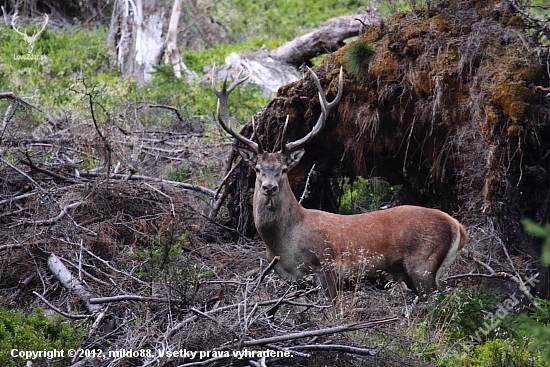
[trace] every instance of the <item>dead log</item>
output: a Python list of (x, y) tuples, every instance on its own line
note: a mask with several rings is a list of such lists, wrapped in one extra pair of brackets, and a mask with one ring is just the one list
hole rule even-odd
[[(346, 15), (329, 19), (317, 28), (282, 45), (272, 50), (263, 47), (257, 51), (240, 54), (232, 53), (225, 60), (225, 69), (224, 73), (229, 72), (233, 74), (245, 68), (250, 76), (248, 82), (259, 86), (264, 94), (274, 95), (280, 87), (295, 81), (302, 77), (299, 67), (304, 64), (311, 64), (311, 59), (319, 55), (335, 51), (345, 45), (345, 40), (359, 35), (365, 26), (369, 26), (380, 22), (380, 17), (378, 13), (373, 11), (364, 14)], [(216, 75), (217, 80), (225, 75)]]

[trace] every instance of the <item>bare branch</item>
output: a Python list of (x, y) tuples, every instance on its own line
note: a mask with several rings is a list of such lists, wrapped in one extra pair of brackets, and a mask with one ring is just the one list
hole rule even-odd
[[(372, 327), (386, 324), (398, 321), (399, 317), (390, 317), (382, 319), (366, 322), (353, 323), (340, 326), (332, 327), (316, 330), (309, 330), (302, 332), (295, 333), (260, 339), (243, 341), (242, 346), (253, 346), (264, 345), (268, 343), (274, 343), (293, 340), (310, 337), (334, 334), (343, 332), (359, 330)], [(221, 350), (225, 348), (220, 348), (217, 350)]]
[(75, 293), (85, 304), (87, 311), (93, 314), (100, 311), (100, 307), (96, 305), (92, 305), (89, 301), (94, 296), (79, 280), (75, 278), (58, 257), (52, 252), (48, 259), (48, 266), (51, 272), (60, 282), (66, 289)]
[(16, 248), (21, 248), (24, 246), (20, 244), (7, 244), (9, 245), (4, 245), (0, 246), (0, 251), (3, 251)]
[(155, 297), (151, 297), (136, 295), (117, 295), (119, 296), (104, 297), (92, 298), (87, 301), (91, 304), (98, 304), (115, 302), (128, 301), (141, 301), (145, 302), (149, 301), (160, 302), (168, 302), (168, 300), (164, 298)]
[(57, 313), (67, 318), (74, 319), (87, 319), (92, 317), (92, 315), (86, 314), (69, 314), (65, 312), (64, 312), (52, 304), (41, 295), (35, 291), (31, 292), (36, 296), (50, 308)]
[(254, 289), (255, 290), (258, 288), (263, 280), (267, 275), (275, 266), (280, 259), (280, 256), (275, 256), (266, 269), (263, 270), (259, 277), (256, 285)]
[(377, 351), (372, 349), (355, 347), (345, 345), (331, 344), (314, 344), (310, 345), (306, 345), (292, 346), (288, 349), (311, 350), (318, 350), (336, 352), (343, 352), (353, 354), (365, 355), (369, 356), (373, 356), (377, 354)]
[[(172, 186), (190, 190), (202, 193), (213, 197), (215, 195), (215, 191), (207, 188), (192, 184), (188, 183), (174, 181), (156, 178), (147, 176), (139, 175), (132, 175), (130, 176), (122, 174), (113, 174), (108, 176), (111, 179), (141, 181), (148, 181), (161, 184), (167, 184)], [(81, 171), (80, 175), (84, 177), (98, 177), (101, 175), (95, 172), (91, 172)]]

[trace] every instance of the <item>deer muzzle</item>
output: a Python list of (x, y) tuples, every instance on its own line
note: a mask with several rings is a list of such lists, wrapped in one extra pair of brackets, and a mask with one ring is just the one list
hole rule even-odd
[(261, 187), (261, 193), (266, 196), (275, 196), (278, 192), (279, 188), (277, 184), (269, 183), (263, 183)]

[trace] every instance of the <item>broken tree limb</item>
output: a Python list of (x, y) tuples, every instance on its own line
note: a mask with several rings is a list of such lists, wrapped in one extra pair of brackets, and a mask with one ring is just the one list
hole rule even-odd
[(301, 345), (288, 347), (293, 350), (295, 349), (302, 350), (318, 350), (336, 352), (343, 352), (353, 354), (372, 356), (376, 355), (378, 351), (368, 348), (363, 348), (344, 345), (326, 344), (312, 344), (310, 345)]
[(275, 256), (268, 266), (262, 272), (259, 277), (256, 285), (254, 289), (255, 291), (258, 288), (263, 280), (267, 275), (275, 266), (280, 259), (280, 256)]
[(460, 274), (448, 277), (441, 280), (444, 281), (457, 279), (464, 278), (479, 277), (484, 278), (493, 278), (500, 279), (508, 281), (515, 283), (520, 291), (534, 306), (538, 308), (540, 307), (536, 300), (530, 291), (532, 287), (527, 286), (526, 283), (531, 284), (539, 282), (536, 278), (540, 275), (537, 273), (532, 277), (525, 282), (517, 276), (505, 271), (496, 271), (488, 264), (477, 259), (473, 258), (473, 260), (487, 270), (489, 274), (478, 273)]
[(218, 79), (225, 77), (227, 73), (235, 74), (244, 67), (248, 72), (250, 76), (247, 82), (259, 86), (263, 94), (274, 95), (280, 87), (295, 81), (302, 77), (299, 67), (303, 64), (308, 64), (313, 57), (323, 54), (333, 52), (342, 47), (345, 40), (358, 35), (364, 27), (380, 23), (380, 16), (375, 10), (364, 14), (347, 15), (333, 18), (328, 20), (315, 29), (304, 35), (298, 37), (272, 50), (265, 48), (252, 52), (246, 52), (241, 54), (233, 53), (226, 57), (224, 69), (219, 74), (211, 77)]
[(87, 301), (91, 304), (98, 304), (115, 302), (126, 301), (144, 301), (165, 302), (169, 302), (169, 300), (164, 298), (155, 297), (151, 297), (136, 295), (117, 295), (119, 296), (104, 297), (92, 298)]
[[(202, 193), (213, 197), (215, 195), (215, 191), (207, 188), (192, 184), (188, 183), (174, 181), (156, 178), (147, 176), (139, 175), (114, 174), (113, 174), (109, 174), (109, 179), (130, 180), (143, 181), (147, 181), (156, 183), (167, 184), (172, 186), (190, 190)], [(81, 171), (80, 174), (83, 177), (98, 177), (102, 175), (95, 172), (89, 172)]]
[[(344, 325), (316, 330), (309, 330), (302, 332), (294, 333), (272, 337), (252, 340), (246, 340), (241, 343), (243, 347), (263, 345), (270, 343), (274, 343), (287, 341), (310, 337), (326, 335), (350, 331), (354, 331), (395, 322), (399, 320), (398, 316), (386, 318), (367, 322), (352, 323)], [(221, 350), (225, 349), (225, 347), (218, 349)]]
[(50, 303), (46, 298), (35, 291), (31, 292), (36, 296), (50, 308), (57, 313), (67, 318), (74, 319), (86, 319), (92, 317), (92, 315), (84, 314), (71, 314), (64, 312), (57, 307)]
[(276, 60), (293, 65), (297, 67), (313, 58), (321, 54), (333, 52), (344, 46), (344, 40), (358, 35), (362, 27), (376, 24), (381, 21), (379, 14), (372, 12), (364, 14), (346, 15), (333, 18), (328, 20), (315, 29), (305, 34), (285, 43), (269, 52), (269, 56)]
[(54, 217), (43, 220), (31, 221), (26, 221), (26, 223), (28, 223), (39, 226), (46, 226), (54, 224), (58, 222), (67, 215), (69, 210), (77, 207), (83, 204), (84, 202), (85, 201), (80, 201), (78, 202), (72, 203), (65, 206), (61, 207), (61, 211)]
[(53, 251), (48, 258), (48, 266), (50, 271), (60, 282), (64, 287), (78, 296), (78, 298), (84, 302), (86, 308), (90, 313), (95, 314), (101, 310), (100, 306), (90, 303), (89, 300), (95, 296), (89, 291), (86, 288), (79, 280), (75, 278)]

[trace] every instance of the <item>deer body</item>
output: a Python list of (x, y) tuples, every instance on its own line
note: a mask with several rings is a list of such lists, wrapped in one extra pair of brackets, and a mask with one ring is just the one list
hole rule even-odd
[[(437, 279), (455, 259), (457, 251), (463, 247), (466, 241), (466, 234), (462, 225), (449, 215), (438, 210), (414, 206), (402, 206), (356, 215), (341, 215), (304, 208), (300, 205), (291, 190), (286, 171), (299, 162), (287, 159), (279, 153), (264, 153), (259, 156), (242, 148), (240, 152), (244, 159), (256, 168), (257, 176), (255, 185), (253, 205), (255, 226), (267, 248), (267, 257), (270, 261), (276, 256), (281, 257), (274, 269), (284, 280), (301, 283), (309, 275), (315, 275), (329, 295), (334, 298), (339, 287), (348, 281), (358, 282), (364, 279), (375, 281), (379, 279), (404, 281), (412, 291), (419, 295), (425, 295), (437, 289)], [(294, 158), (300, 159), (301, 153)], [(272, 169), (279, 166), (279, 171)]]
[(342, 71), (340, 72), (338, 93), (332, 102), (327, 103), (315, 73), (311, 73), (319, 91), (322, 113), (312, 131), (300, 140), (285, 144), (286, 124), (283, 133), (283, 143), (281, 151), (272, 153), (264, 152), (260, 144), (242, 136), (230, 127), (226, 103), (228, 95), (234, 87), (244, 80), (237, 78), (227, 90), (225, 84), (221, 91), (215, 90), (223, 116), (217, 115), (222, 127), (247, 147), (238, 148), (240, 155), (256, 172), (253, 208), (255, 226), (266, 245), (268, 261), (277, 256), (281, 257), (273, 269), (283, 278), (291, 282), (301, 282), (314, 275), (331, 298), (335, 298), (337, 289), (344, 283), (379, 279), (404, 281), (412, 291), (423, 297), (436, 289), (439, 277), (454, 260), (458, 251), (465, 245), (467, 238), (464, 227), (456, 220), (447, 214), (438, 210), (414, 206), (402, 206), (356, 215), (341, 215), (303, 208), (292, 193), (287, 174), (289, 170), (298, 164), (304, 153), (303, 146), (321, 131), (330, 109), (340, 100), (342, 89)]

